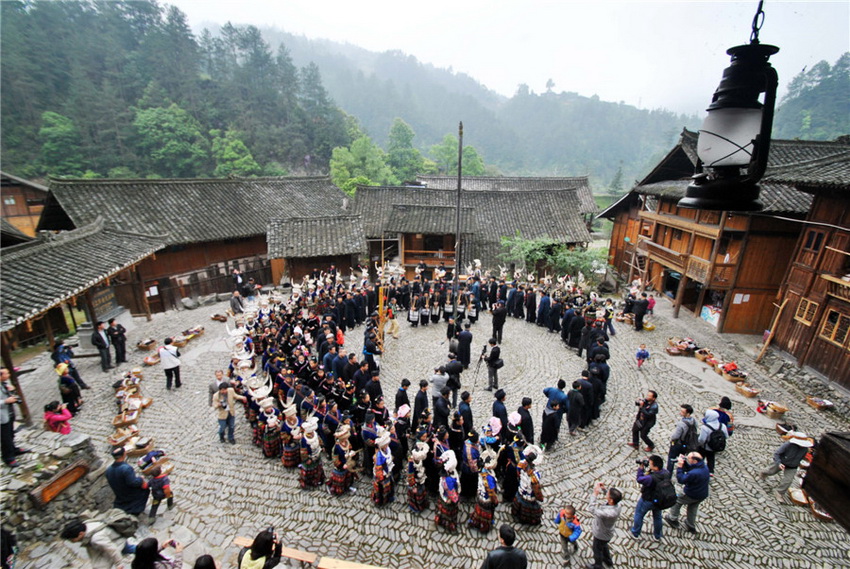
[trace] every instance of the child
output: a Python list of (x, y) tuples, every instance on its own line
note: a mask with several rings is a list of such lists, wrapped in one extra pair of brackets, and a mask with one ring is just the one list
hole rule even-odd
[(650, 358), (650, 355), (647, 349), (645, 344), (641, 344), (639, 348), (636, 353), (637, 366), (639, 370), (644, 362)]
[(563, 563), (564, 567), (569, 565), (571, 555), (578, 550), (577, 540), (580, 536), (582, 532), (581, 524), (575, 514), (575, 508), (571, 505), (567, 505), (556, 514), (554, 521), (558, 526), (562, 548)]
[(647, 314), (652, 315), (654, 314), (654, 308), (656, 304), (656, 299), (655, 301), (654, 295), (650, 294), (648, 300)]
[(151, 477), (148, 484), (151, 490), (152, 504), (149, 516), (151, 522), (156, 519), (157, 510), (162, 500), (167, 499), (167, 507), (170, 511), (173, 507), (173, 494), (170, 487), (170, 481), (167, 475), (163, 473), (161, 467), (157, 466), (151, 472)]

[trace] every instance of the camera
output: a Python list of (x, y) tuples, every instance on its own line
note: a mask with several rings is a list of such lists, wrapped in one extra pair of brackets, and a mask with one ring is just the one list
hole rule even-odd
[(635, 459), (635, 463), (645, 468), (649, 465), (649, 459), (645, 458)]
[(266, 531), (272, 534), (276, 533), (275, 532), (275, 528), (274, 526), (270, 526), (266, 528)]

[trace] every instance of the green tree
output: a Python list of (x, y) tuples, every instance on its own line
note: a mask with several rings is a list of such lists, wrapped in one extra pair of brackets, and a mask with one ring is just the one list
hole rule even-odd
[(79, 176), (83, 169), (83, 162), (80, 150), (80, 133), (70, 118), (51, 111), (46, 111), (41, 115), (42, 125), (38, 136), (42, 140), (41, 153), (42, 160), (47, 173), (54, 176)]
[(581, 272), (588, 281), (595, 282), (599, 280), (596, 271), (605, 267), (607, 256), (607, 249), (603, 248), (588, 249), (577, 247), (571, 247), (566, 244), (547, 237), (543, 237), (531, 239), (525, 238), (518, 232), (513, 236), (505, 236), (501, 238), (502, 251), (499, 256), (503, 261), (523, 264), (530, 271), (545, 271), (557, 274), (567, 274), (575, 278)]
[(386, 162), (384, 152), (367, 136), (361, 136), (348, 147), (338, 147), (333, 149), (330, 165), (332, 182), (341, 189), (353, 192), (354, 188), (348, 182), (353, 178), (363, 177), (367, 182), (360, 185), (393, 185), (399, 182)]
[(401, 182), (414, 180), (417, 173), (421, 172), (424, 162), (421, 153), (413, 146), (414, 130), (400, 118), (395, 118), (389, 133), (387, 156), (387, 163), (393, 171), (395, 177)]
[[(433, 145), (430, 149), (430, 154), (437, 166), (439, 173), (446, 175), (456, 175), (458, 163), (458, 140), (456, 136), (447, 133), (439, 144)], [(468, 145), (464, 145), (463, 150), (463, 175), (468, 176), (480, 176), (485, 174), (485, 165), (483, 160), (477, 150), (472, 146)]]
[(149, 170), (164, 177), (197, 177), (206, 174), (209, 157), (209, 143), (202, 133), (201, 125), (185, 111), (176, 104), (171, 104), (168, 108), (159, 107), (147, 109), (137, 109), (133, 125), (138, 131), (138, 145), (149, 166)]
[(254, 176), (260, 173), (261, 169), (236, 131), (228, 130), (223, 136), (220, 130), (214, 129), (209, 133), (212, 140), (211, 153), (216, 165), (213, 175), (217, 177), (237, 176), (242, 177)]
[(617, 198), (622, 195), (623, 191), (623, 171), (622, 166), (620, 166), (614, 176), (607, 188), (607, 194), (613, 198)]

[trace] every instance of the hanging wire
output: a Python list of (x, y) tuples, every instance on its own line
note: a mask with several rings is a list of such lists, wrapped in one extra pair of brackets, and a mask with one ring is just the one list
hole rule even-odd
[(765, 16), (763, 9), (763, 0), (759, 0), (758, 7), (753, 19), (752, 24), (752, 30), (750, 38), (750, 43), (759, 44), (759, 32), (764, 22)]

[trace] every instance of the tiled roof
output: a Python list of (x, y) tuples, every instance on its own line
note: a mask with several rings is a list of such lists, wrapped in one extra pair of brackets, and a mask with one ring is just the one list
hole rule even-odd
[[(462, 181), (462, 189), (470, 191), (530, 191), (576, 189), (581, 203), (581, 213), (595, 213), (599, 209), (593, 197), (587, 176), (575, 177), (507, 177), (463, 176)], [(417, 180), (429, 188), (436, 189), (457, 190), (457, 176), (441, 176), (417, 175)]]
[(366, 253), (366, 242), (360, 215), (318, 218), (312, 217), (303, 217), (287, 219), (276, 218), (269, 221), (267, 232), (268, 254), (269, 258), (302, 258)]
[(169, 234), (169, 245), (231, 239), (265, 234), (270, 219), (280, 217), (320, 217), (346, 214), (342, 208), (346, 196), (326, 177), (229, 179), (109, 180), (51, 180), (49, 198), (38, 229), (62, 228), (61, 218), (66, 213), (75, 228), (90, 223), (99, 215), (121, 227), (151, 234)]
[(826, 157), (786, 164), (767, 170), (764, 180), (794, 184), (800, 186), (850, 189), (850, 145), (846, 150)]
[(0, 171), (0, 185), (4, 186), (25, 186), (29, 188), (43, 192), (48, 192), (48, 189), (42, 185), (10, 174), (9, 173)]
[(33, 240), (33, 238), (25, 234), (11, 223), (5, 218), (0, 218), (0, 233), (3, 243), (17, 244)]
[(4, 249), (0, 253), (0, 289), (2, 293), (2, 308), (0, 312), (0, 329), (5, 331), (48, 310), (142, 260), (165, 246), (166, 236), (145, 235), (118, 230), (98, 217), (94, 222), (75, 230), (56, 234), (43, 234), (38, 240)]
[[(792, 185), (762, 181), (759, 185), (761, 189), (760, 200), (764, 206), (761, 212), (768, 213), (807, 213), (812, 201), (812, 196), (798, 190)], [(637, 193), (679, 200), (683, 197), (691, 179), (685, 179), (683, 180), (672, 180), (643, 185), (635, 189)]]
[[(394, 204), (386, 225), (383, 229), (387, 232), (406, 233), (416, 233), (437, 235), (456, 234), (456, 206), (417, 205), (407, 204)], [(476, 233), (476, 228), (474, 209), (464, 206), (461, 210), (461, 225), (463, 233)]]
[[(481, 259), (485, 267), (494, 267), (498, 262), (497, 257), (501, 251), (501, 236), (512, 236), (519, 232), (526, 238), (546, 237), (567, 243), (587, 243), (592, 239), (580, 216), (576, 190), (557, 190), (515, 191), (466, 191), (462, 193), (462, 208), (473, 210), (475, 230), (467, 239), (462, 251), (461, 263), (465, 264), (476, 258)], [(437, 189), (418, 187), (379, 187), (363, 186), (358, 188), (353, 209), (363, 217), (366, 238), (377, 238), (391, 226), (403, 233), (413, 232), (391, 221), (396, 205), (455, 208), (457, 193)], [(449, 214), (451, 221), (448, 233), (454, 233), (453, 215)], [(469, 232), (465, 227), (463, 233)]]

